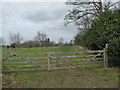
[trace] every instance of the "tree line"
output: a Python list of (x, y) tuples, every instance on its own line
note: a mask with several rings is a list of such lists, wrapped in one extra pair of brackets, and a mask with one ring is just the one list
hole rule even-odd
[(9, 45), (5, 45), (5, 41), (2, 36), (0, 39), (0, 43), (2, 43), (0, 45), (3, 47), (7, 47), (8, 49), (11, 48), (25, 48), (40, 47), (55, 46), (72, 46), (74, 44), (73, 41), (73, 40), (68, 41), (70, 42), (64, 42), (64, 40), (61, 36), (61, 39), (60, 37), (57, 43), (53, 41), (51, 41), (49, 37), (48, 37), (46, 33), (38, 31), (33, 39), (33, 40), (24, 41), (23, 43), (23, 37), (19, 34), (21, 33), (15, 33), (17, 34), (11, 33), (9, 34), (9, 38), (10, 44)]

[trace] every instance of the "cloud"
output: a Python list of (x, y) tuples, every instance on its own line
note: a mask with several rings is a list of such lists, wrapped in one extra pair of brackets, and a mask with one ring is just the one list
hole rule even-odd
[(37, 23), (41, 22), (52, 21), (58, 20), (62, 18), (63, 20), (66, 10), (64, 8), (60, 8), (64, 5), (60, 4), (60, 7), (56, 8), (52, 8), (53, 5), (49, 6), (49, 8), (48, 9), (44, 8), (36, 11), (31, 11), (27, 12), (25, 16), (23, 17), (24, 19), (29, 21), (33, 23)]
[(74, 25), (72, 24), (71, 24), (66, 27), (64, 25), (64, 19), (63, 21), (65, 14), (66, 16), (67, 10), (66, 6), (63, 1), (63, 3), (54, 3), (56, 2), (48, 3), (14, 3), (10, 2), (12, 3), (4, 3), (3, 6), (3, 36), (8, 44), (9, 42), (9, 33), (17, 33), (19, 32), (23, 38), (24, 41), (29, 40), (33, 40), (34, 38), (34, 37), (38, 31), (45, 32), (52, 41), (58, 42), (59, 38), (62, 37), (64, 38), (64, 41), (68, 41), (72, 39), (76, 34), (78, 31)]
[(25, 19), (30, 21), (31, 22), (36, 23), (50, 20), (54, 19), (54, 15), (50, 13), (49, 15), (46, 11), (39, 11), (36, 13), (31, 13), (30, 15), (30, 13), (26, 15)]

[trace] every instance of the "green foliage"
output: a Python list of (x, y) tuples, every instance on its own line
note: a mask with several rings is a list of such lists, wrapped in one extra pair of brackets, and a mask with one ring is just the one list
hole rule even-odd
[(109, 56), (109, 66), (120, 66), (120, 38), (116, 38), (112, 40), (111, 40), (109, 44), (108, 54)]
[[(99, 17), (99, 18), (94, 19), (92, 22), (91, 28), (88, 30), (87, 31), (84, 35), (83, 38), (82, 36), (84, 43), (83, 41), (84, 46), (90, 49), (96, 50), (98, 49), (102, 49), (104, 48), (106, 43), (110, 44), (109, 45), (109, 51), (108, 49), (109, 58), (109, 65), (112, 66), (120, 66), (120, 60), (119, 62), (120, 55), (119, 57), (120, 53), (120, 10), (113, 10), (115, 11), (108, 10), (106, 9)], [(79, 43), (80, 41), (81, 40), (77, 39), (81, 36), (76, 36), (79, 37), (76, 39), (75, 37), (76, 42)]]
[(82, 37), (84, 37), (82, 35), (78, 33), (75, 37), (74, 43), (77, 45), (79, 45), (83, 46), (83, 41)]
[(85, 34), (83, 38), (85, 46), (89, 48), (90, 49), (102, 49), (104, 48), (106, 43), (107, 43), (111, 40), (115, 38), (116, 38), (120, 37), (120, 29), (119, 25), (120, 27), (120, 22), (119, 13), (120, 11), (118, 10), (113, 11), (107, 10), (103, 12), (99, 17), (99, 18), (93, 20), (92, 23), (91, 27), (87, 33)]

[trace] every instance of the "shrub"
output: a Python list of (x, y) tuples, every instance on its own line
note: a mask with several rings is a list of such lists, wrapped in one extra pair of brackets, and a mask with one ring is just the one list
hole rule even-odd
[(116, 38), (112, 40), (109, 42), (108, 54), (109, 64), (110, 68), (112, 66), (120, 66), (120, 38)]
[(120, 28), (119, 24), (120, 24), (119, 14), (118, 14), (120, 11), (118, 10), (113, 11), (109, 10), (107, 10), (103, 12), (99, 17), (99, 18), (94, 19), (92, 22), (92, 23), (91, 27), (88, 31), (84, 36), (83, 38), (84, 42), (84, 45), (90, 49), (103, 49), (106, 43), (107, 43), (111, 40), (115, 38), (119, 38), (120, 36)]

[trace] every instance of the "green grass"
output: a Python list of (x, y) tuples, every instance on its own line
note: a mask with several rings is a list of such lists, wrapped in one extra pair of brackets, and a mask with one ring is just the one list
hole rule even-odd
[(71, 46), (65, 46), (63, 47), (45, 47), (41, 48), (43, 47), (33, 48), (17, 48), (16, 50), (10, 49), (5, 49), (5, 47), (2, 51), (4, 54), (4, 52), (11, 53), (9, 52), (16, 53), (14, 52), (19, 53), (31, 53), (29, 52), (33, 53), (34, 51), (34, 53), (39, 52), (66, 52), (70, 51), (68, 52), (72, 51), (76, 51), (76, 48)]
[(4, 87), (7, 88), (94, 88), (92, 87), (99, 88), (117, 88), (118, 86), (118, 74), (114, 73), (113, 70), (109, 69), (106, 69), (102, 67), (94, 67), (84, 68), (80, 67), (82, 68), (70, 69), (64, 69), (48, 71), (28, 71), (20, 72), (14, 73), (16, 72), (10, 73), (3, 73), (3, 89)]

